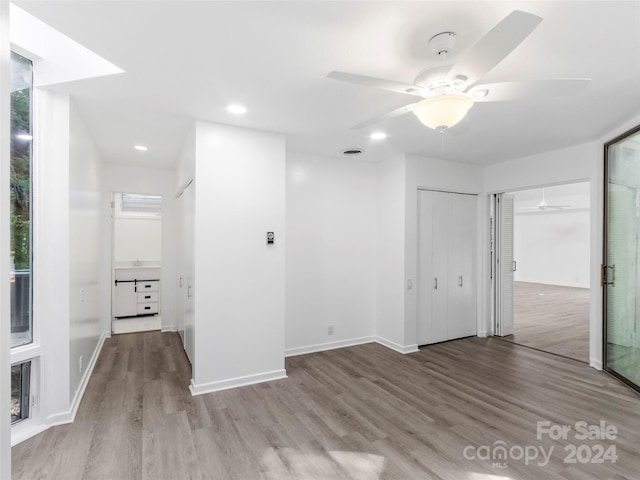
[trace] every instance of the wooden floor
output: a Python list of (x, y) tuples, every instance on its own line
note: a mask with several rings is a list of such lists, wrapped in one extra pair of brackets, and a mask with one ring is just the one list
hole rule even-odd
[(589, 289), (520, 282), (514, 282), (514, 335), (503, 337), (503, 339), (527, 346), (589, 363), (589, 311), (590, 293)]
[[(503, 480), (637, 480), (640, 476), (640, 396), (606, 374), (570, 360), (496, 339), (469, 338), (425, 347), (418, 353), (402, 355), (375, 343), (289, 358), (286, 362), (288, 379), (194, 397), (188, 391), (190, 368), (175, 333), (151, 332), (114, 336), (105, 343), (74, 424), (52, 428), (13, 448), (13, 479), (151, 479), (226, 479), (372, 480), (376, 479)], [(581, 420), (593, 425), (603, 421), (618, 428), (615, 440), (578, 441), (573, 430), (565, 440), (551, 440), (548, 435), (536, 436), (537, 421), (573, 426)], [(617, 463), (565, 463), (573, 444), (576, 449), (585, 444), (582, 459), (599, 449), (593, 445), (616, 448)], [(541, 457), (526, 462), (519, 452), (541, 449), (552, 452), (546, 466)], [(499, 452), (499, 446), (507, 446), (506, 464), (483, 458), (488, 451)]]

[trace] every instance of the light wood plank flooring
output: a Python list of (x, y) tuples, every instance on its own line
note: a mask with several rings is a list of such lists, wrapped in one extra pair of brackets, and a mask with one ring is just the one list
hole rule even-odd
[(589, 363), (589, 289), (568, 287), (522, 282), (514, 282), (514, 334), (502, 338), (516, 343)]
[[(495, 339), (470, 338), (424, 347), (417, 353), (403, 356), (376, 343), (289, 358), (286, 362), (287, 379), (194, 397), (189, 392), (190, 367), (175, 333), (149, 332), (114, 336), (105, 343), (74, 424), (52, 428), (13, 448), (13, 479), (116, 479), (220, 479), (375, 480), (379, 479), (498, 480), (637, 480), (640, 476), (640, 396), (606, 374), (567, 359)], [(575, 431), (565, 440), (551, 440), (548, 435), (536, 438), (537, 421), (573, 426), (578, 421), (613, 424), (619, 430), (615, 440), (575, 441)], [(616, 446), (617, 463), (565, 463), (567, 445), (587, 445), (589, 455), (594, 444)], [(498, 442), (504, 442), (512, 453), (501, 468), (481, 456)], [(542, 456), (526, 464), (516, 447), (553, 449), (548, 464), (540, 466)]]

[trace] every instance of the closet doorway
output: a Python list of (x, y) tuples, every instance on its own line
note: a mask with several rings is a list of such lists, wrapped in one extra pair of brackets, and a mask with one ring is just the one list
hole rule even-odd
[(159, 330), (161, 326), (161, 309), (160, 284), (162, 261), (161, 254), (162, 196), (116, 192), (112, 194), (112, 303), (111, 314), (113, 334), (155, 330)]

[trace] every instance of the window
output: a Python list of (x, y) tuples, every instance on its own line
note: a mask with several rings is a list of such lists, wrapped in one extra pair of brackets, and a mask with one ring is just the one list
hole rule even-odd
[(161, 215), (162, 207), (162, 196), (149, 195), (131, 194), (123, 193), (121, 199), (121, 211), (124, 215), (129, 214), (145, 214), (159, 216)]
[(11, 263), (10, 286), (11, 310), (11, 335), (12, 347), (22, 346), (33, 342), (32, 305), (32, 179), (31, 171), (32, 138), (32, 62), (28, 59), (12, 52), (11, 57), (11, 141), (10, 164), (10, 246)]
[(28, 361), (23, 363), (11, 366), (11, 423), (13, 424), (25, 419), (29, 418), (29, 409), (31, 366), (31, 362)]

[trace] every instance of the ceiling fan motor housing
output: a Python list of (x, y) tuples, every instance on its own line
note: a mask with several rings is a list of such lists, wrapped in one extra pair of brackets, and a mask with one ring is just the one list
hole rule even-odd
[(429, 44), (433, 52), (440, 56), (446, 56), (453, 48), (455, 44), (456, 40), (456, 34), (452, 32), (443, 32), (434, 36), (429, 40)]

